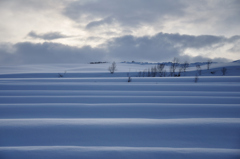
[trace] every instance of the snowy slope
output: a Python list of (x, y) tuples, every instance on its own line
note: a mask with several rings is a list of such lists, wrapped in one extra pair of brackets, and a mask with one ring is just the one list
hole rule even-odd
[[(73, 73), (71, 78), (67, 77), (71, 72), (61, 79), (53, 72), (63, 67), (51, 67), (49, 71), (44, 71), (45, 66), (39, 71), (34, 72), (35, 67), (23, 69), (19, 72), (10, 67), (1, 73), (0, 88), (0, 158), (9, 159), (34, 158), (38, 159), (67, 158), (135, 158), (139, 159), (143, 158), (200, 159), (210, 159), (214, 158), (223, 159), (240, 158), (240, 78), (237, 71), (238, 65), (230, 73), (235, 76), (199, 76), (199, 83), (194, 83), (194, 76), (186, 76), (191, 73), (190, 68), (185, 77), (133, 77), (131, 83), (127, 82), (126, 74), (131, 66), (143, 68), (147, 65), (122, 64), (119, 69), (121, 77), (115, 77), (103, 70), (108, 64), (90, 66), (85, 63), (84, 69), (77, 74), (78, 67)], [(90, 74), (85, 74), (88, 68), (99, 66), (97, 71)]]
[[(44, 65), (18, 65), (0, 66), (0, 78), (54, 78), (59, 77), (59, 74), (63, 75), (66, 78), (85, 78), (108, 77), (126, 77), (129, 75), (132, 77), (136, 77), (140, 71), (146, 71), (152, 67), (157, 65), (157, 63), (116, 63), (117, 67), (114, 74), (110, 74), (107, 67), (111, 66), (111, 63), (103, 63), (101, 64), (56, 64), (48, 65), (50, 64)], [(224, 66), (227, 70), (225, 76), (240, 76), (240, 62), (231, 62), (229, 63), (214, 63), (210, 65), (210, 69), (207, 71), (207, 65), (203, 63), (201, 66), (202, 74), (201, 76), (222, 76), (221, 70)], [(196, 70), (196, 63), (189, 65), (191, 66), (187, 68), (187, 72), (180, 74), (183, 76), (195, 76), (197, 71)], [(164, 70), (168, 73), (170, 69), (169, 64), (164, 67)], [(214, 71), (214, 74), (210, 73)], [(178, 69), (175, 70), (178, 72)]]

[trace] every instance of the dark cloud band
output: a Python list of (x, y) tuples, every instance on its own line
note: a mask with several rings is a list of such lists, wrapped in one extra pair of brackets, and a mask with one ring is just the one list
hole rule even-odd
[[(103, 45), (103, 48), (93, 48), (89, 46), (85, 46), (80, 48), (61, 44), (59, 43), (37, 43), (37, 44), (28, 42), (13, 44), (15, 45), (0, 45), (0, 62), (3, 64), (12, 64), (21, 63), (25, 64), (34, 63), (72, 63), (96, 61), (113, 61), (111, 60), (120, 61), (150, 61), (154, 62), (171, 61), (173, 57), (179, 57), (183, 61), (187, 60), (192, 62), (197, 61), (203, 61), (208, 59), (208, 57), (199, 56), (195, 57), (188, 56), (183, 54), (186, 49), (192, 48), (196, 50), (201, 49), (206, 49), (210, 51), (228, 44), (238, 44), (240, 40), (240, 36), (236, 36), (228, 38), (220, 36), (215, 36), (207, 35), (197, 36), (174, 34), (160, 33), (153, 36), (136, 37), (132, 36), (124, 36), (112, 39)], [(225, 58), (219, 58), (222, 62)]]
[(71, 36), (68, 36), (64, 35), (59, 32), (50, 32), (43, 34), (37, 34), (36, 32), (32, 31), (28, 33), (28, 36), (34, 38), (46, 40), (52, 40), (64, 38), (68, 38)]

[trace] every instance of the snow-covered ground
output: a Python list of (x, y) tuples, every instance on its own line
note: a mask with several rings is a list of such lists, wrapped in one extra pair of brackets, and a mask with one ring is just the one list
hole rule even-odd
[[(136, 77), (140, 71), (150, 68), (155, 64), (117, 63), (117, 70), (113, 75), (106, 70), (111, 63), (97, 64), (42, 65), (0, 66), (0, 159), (24, 159), (28, 158), (41, 159), (81, 158), (138, 159), (166, 158), (173, 159), (210, 159), (214, 158), (221, 159), (240, 159), (240, 63), (214, 63), (208, 71), (206, 65), (202, 65), (202, 75), (195, 84), (196, 67), (191, 65), (181, 77)], [(221, 72), (221, 67), (226, 67), (227, 71), (224, 77)], [(132, 77), (132, 82), (128, 82), (127, 73)], [(64, 77), (59, 77), (59, 72)]]

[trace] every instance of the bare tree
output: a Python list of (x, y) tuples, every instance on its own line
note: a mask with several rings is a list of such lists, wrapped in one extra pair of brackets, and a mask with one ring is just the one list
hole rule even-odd
[(116, 63), (114, 61), (111, 66), (109, 66), (108, 70), (109, 70), (112, 75), (115, 71), (116, 69)]
[(171, 65), (170, 70), (170, 75), (173, 76), (175, 75), (175, 71), (179, 64), (179, 62), (178, 58), (174, 57), (174, 58)]
[(189, 66), (189, 64), (186, 60), (182, 66), (184, 72), (186, 72), (186, 70)]
[(212, 60), (209, 59), (207, 62), (207, 68), (209, 71), (210, 68), (211, 63), (212, 65)]
[(180, 67), (177, 75), (178, 76), (180, 77), (183, 69), (184, 68)]
[(144, 77), (145, 77), (147, 73), (146, 74), (146, 70), (143, 70), (142, 75)]
[(155, 77), (157, 73), (157, 67), (155, 66), (154, 65), (151, 69), (151, 73), (152, 77)]
[(197, 73), (194, 79), (194, 82), (197, 83), (198, 81), (198, 75)]
[(169, 76), (173, 76), (172, 68), (170, 66), (169, 71)]
[(225, 75), (227, 70), (224, 66), (221, 70), (222, 74)]
[(163, 75), (163, 70), (165, 66), (165, 64), (158, 64), (157, 66), (157, 70), (159, 74), (160, 77), (164, 76)]
[(151, 75), (150, 69), (148, 69), (147, 76), (150, 77)]
[(138, 71), (138, 75), (140, 78), (142, 74), (141, 70), (139, 73)]
[(165, 70), (162, 72), (162, 76), (165, 77), (166, 75), (166, 70)]
[(200, 65), (196, 65), (196, 68), (199, 75), (201, 75), (201, 66)]

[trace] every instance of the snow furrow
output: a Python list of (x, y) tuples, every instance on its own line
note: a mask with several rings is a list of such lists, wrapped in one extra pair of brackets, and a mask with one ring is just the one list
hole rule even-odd
[(0, 96), (97, 96), (101, 95), (102, 96), (211, 96), (236, 97), (240, 97), (240, 92), (222, 92), (218, 91), (214, 92), (203, 91), (199, 92), (195, 91), (146, 91), (141, 92), (139, 91), (117, 91), (111, 90), (107, 91), (101, 90), (96, 91), (84, 90), (0, 90)]
[(240, 118), (240, 104), (171, 104), (167, 103), (163, 104), (155, 103), (125, 103), (121, 104), (117, 103), (99, 104), (91, 104), (69, 103), (63, 103), (25, 104), (16, 104), (0, 104), (0, 119), (21, 118), (154, 118), (158, 119), (171, 118)]
[[(63, 77), (65, 78), (40, 78), (34, 77), (36, 78), (0, 78), (0, 83), (22, 83), (26, 82), (35, 83), (37, 82), (42, 83), (42, 82), (46, 83), (50, 82), (51, 83), (59, 83), (63, 82), (72, 83), (91, 82), (104, 82), (102, 83), (109, 82), (115, 82), (113, 83), (120, 82), (127, 82), (127, 77), (95, 77), (69, 78)], [(194, 80), (195, 76), (184, 76), (180, 78), (172, 77), (153, 77), (155, 78), (149, 77), (132, 77), (132, 82), (144, 82), (145, 84), (153, 82), (162, 82), (173, 83), (171, 82), (178, 83), (186, 82), (189, 83), (194, 82)], [(238, 83), (240, 82), (240, 77), (238, 76), (217, 76), (213, 77), (205, 76), (199, 76), (199, 82), (214, 83), (218, 82), (229, 83), (235, 82)]]
[(116, 146), (163, 147), (179, 147), (222, 148), (227, 148), (238, 149), (240, 138), (239, 134), (240, 130), (240, 118), (208, 118), (176, 119), (144, 119), (140, 118), (130, 119), (107, 119), (102, 118), (98, 119), (0, 119), (0, 147), (13, 146), (51, 146), (55, 145), (76, 146)]
[(196, 103), (203, 104), (239, 104), (240, 102), (240, 98), (238, 97), (220, 97), (198, 96), (182, 96), (184, 97), (176, 96), (152, 96), (154, 97), (144, 96), (5, 96), (1, 96), (0, 99), (1, 103), (136, 103), (136, 101), (139, 103), (173, 103), (192, 104)]
[(89, 83), (67, 84), (57, 84), (59, 83), (47, 84), (42, 83), (40, 84), (19, 84), (15, 83), (9, 84), (0, 84), (0, 90), (79, 90), (100, 91), (105, 90), (118, 91), (200, 91), (217, 92), (215, 91), (224, 92), (239, 92), (240, 88), (240, 84), (213, 84), (215, 83), (207, 84), (194, 84), (196, 83), (188, 84), (180, 84), (182, 83), (174, 84), (164, 84), (159, 83), (151, 84), (141, 84), (129, 83), (125, 82), (127, 83), (118, 83), (120, 84), (114, 83)]
[(42, 158), (46, 159), (59, 158), (57, 159), (74, 158), (86, 158), (90, 159), (100, 158), (108, 159), (117, 158), (124, 158), (129, 159), (136, 158), (141, 159), (162, 157), (163, 158), (179, 159), (184, 158), (189, 158), (200, 159), (208, 157), (209, 158), (227, 159), (232, 158), (238, 158), (240, 155), (240, 149), (234, 149), (212, 148), (200, 148), (196, 147), (192, 148), (182, 148), (160, 147), (123, 147), (91, 146), (22, 146), (20, 147), (0, 147), (0, 152), (2, 157), (10, 159), (16, 158), (22, 158), (26, 157), (26, 153), (29, 158), (42, 159)]

